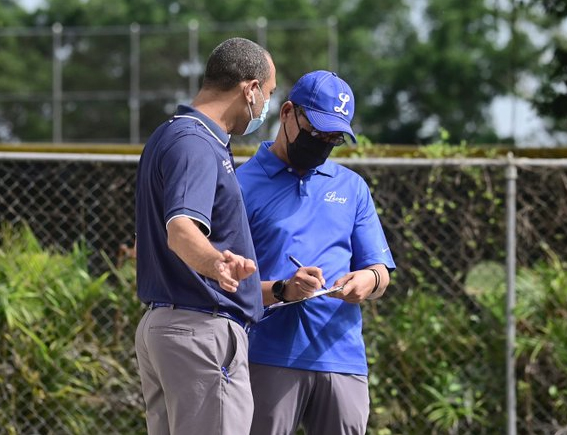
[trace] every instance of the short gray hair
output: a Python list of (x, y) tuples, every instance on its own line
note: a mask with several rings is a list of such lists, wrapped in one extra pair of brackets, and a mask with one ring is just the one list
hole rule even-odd
[(218, 45), (212, 52), (207, 62), (203, 82), (203, 88), (212, 88), (224, 91), (230, 90), (243, 81), (248, 80), (258, 79), (261, 86), (270, 78), (270, 66), (267, 59), (271, 56), (268, 51), (256, 43), (247, 39), (235, 37), (227, 40)]

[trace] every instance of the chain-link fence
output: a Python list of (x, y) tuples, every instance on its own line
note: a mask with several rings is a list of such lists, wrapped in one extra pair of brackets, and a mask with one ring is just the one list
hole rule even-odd
[[(370, 186), (398, 267), (385, 297), (375, 303), (363, 303), (372, 403), (368, 434), (514, 434), (552, 434), (567, 433), (567, 287), (565, 264), (567, 260), (567, 162), (563, 160), (490, 159), (462, 160), (362, 159), (341, 161), (362, 175)], [(133, 260), (128, 260), (128, 248), (134, 242), (134, 191), (137, 156), (34, 154), (4, 153), (0, 155), (0, 220), (3, 224), (0, 248), (0, 358), (0, 432), (29, 434), (144, 433), (143, 403), (137, 377), (133, 340), (135, 328), (143, 310), (135, 297)], [(19, 229), (25, 222), (31, 231)]]
[[(130, 25), (91, 27), (65, 27), (58, 23), (50, 27), (16, 28), (0, 28), (0, 45), (7, 54), (27, 53), (27, 65), (5, 79), (13, 83), (9, 90), (0, 87), (0, 142), (55, 142), (144, 143), (154, 127), (174, 111), (177, 104), (190, 102), (197, 94), (208, 56), (220, 41), (236, 36), (249, 38), (278, 53), (278, 89), (273, 97), (272, 107), (276, 107), (300, 74), (317, 69), (338, 70), (338, 22), (336, 18), (282, 21), (261, 19), (218, 23), (194, 20), (185, 25), (150, 26), (134, 23)], [(263, 127), (252, 137), (265, 138), (270, 127), (278, 121), (277, 113), (271, 113)], [(234, 138), (237, 142), (245, 139)]]

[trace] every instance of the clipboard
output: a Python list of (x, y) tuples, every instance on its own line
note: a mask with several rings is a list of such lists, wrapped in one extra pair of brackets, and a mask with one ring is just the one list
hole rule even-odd
[(343, 289), (343, 286), (339, 286), (337, 287), (333, 287), (329, 289), (321, 289), (316, 291), (309, 297), (298, 300), (291, 301), (285, 302), (281, 301), (273, 304), (266, 307), (266, 310), (275, 309), (294, 304), (302, 302), (318, 297), (326, 295), (340, 291)]

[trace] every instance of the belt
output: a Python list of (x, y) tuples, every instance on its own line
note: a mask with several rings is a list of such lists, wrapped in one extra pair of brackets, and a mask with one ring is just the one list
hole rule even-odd
[(208, 314), (214, 317), (222, 317), (233, 321), (240, 325), (245, 331), (247, 333), (249, 332), (251, 325), (250, 321), (245, 322), (234, 316), (224, 311), (220, 311), (216, 308), (212, 310), (176, 304), (159, 302), (151, 302), (147, 305), (150, 310), (157, 308), (164, 307), (172, 309), (179, 309), (193, 311)]

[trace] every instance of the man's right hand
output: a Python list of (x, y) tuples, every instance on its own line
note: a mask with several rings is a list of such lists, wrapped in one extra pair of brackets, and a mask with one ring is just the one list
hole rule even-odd
[(297, 300), (301, 300), (306, 298), (312, 296), (314, 292), (322, 288), (325, 284), (325, 280), (323, 276), (322, 269), (312, 266), (308, 267), (302, 267), (298, 268), (294, 275), (287, 281), (284, 295), (286, 299), (290, 301)]
[(217, 279), (221, 288), (229, 292), (236, 292), (240, 281), (247, 278), (256, 271), (256, 266), (253, 260), (245, 258), (239, 255), (235, 254), (228, 250), (222, 252), (223, 258), (215, 261), (214, 267), (218, 273), (218, 277)]

